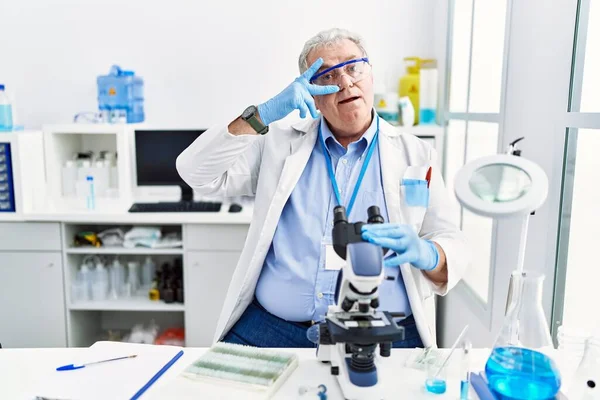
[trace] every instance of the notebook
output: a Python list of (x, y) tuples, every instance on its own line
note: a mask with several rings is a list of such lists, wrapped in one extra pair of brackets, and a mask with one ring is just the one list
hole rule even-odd
[[(35, 387), (35, 396), (54, 399), (85, 400), (130, 399), (159, 371), (183, 349), (175, 346), (137, 344), (114, 342), (98, 342), (75, 357), (70, 352), (66, 352), (63, 360), (57, 360), (57, 364), (40, 378)], [(136, 353), (136, 358), (122, 360), (100, 364), (76, 370), (59, 372), (54, 368), (68, 364), (78, 364), (117, 357), (127, 356)], [(173, 371), (167, 370), (153, 386), (157, 386), (169, 379), (170, 372), (176, 375)]]

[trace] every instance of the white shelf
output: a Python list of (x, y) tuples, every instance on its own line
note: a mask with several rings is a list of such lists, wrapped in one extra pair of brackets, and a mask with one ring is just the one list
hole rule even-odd
[(444, 130), (444, 126), (436, 125), (416, 125), (411, 127), (398, 125), (395, 125), (395, 128), (400, 132), (404, 132), (413, 134), (417, 136), (436, 136), (443, 135)]
[(91, 246), (84, 246), (82, 247), (69, 247), (65, 250), (67, 254), (97, 254), (120, 255), (176, 255), (183, 254), (184, 250), (181, 248), (150, 248), (138, 247), (134, 248), (112, 247), (101, 247), (99, 248)]
[(108, 311), (156, 311), (179, 312), (183, 312), (185, 308), (183, 303), (174, 303), (168, 304), (161, 301), (152, 301), (145, 298), (140, 297), (136, 298), (129, 298), (113, 300), (97, 301), (79, 302), (68, 305), (70, 310), (85, 310)]

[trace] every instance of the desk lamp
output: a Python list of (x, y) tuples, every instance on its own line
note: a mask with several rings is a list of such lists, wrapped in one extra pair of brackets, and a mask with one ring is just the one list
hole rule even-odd
[(520, 138), (510, 143), (507, 153), (487, 156), (473, 160), (462, 167), (458, 172), (455, 179), (455, 194), (460, 204), (470, 211), (478, 215), (499, 219), (512, 218), (522, 218), (518, 259), (517, 271), (521, 272), (523, 268), (528, 226), (530, 215), (543, 204), (547, 196), (548, 188), (548, 179), (541, 167), (531, 161), (521, 157), (521, 150), (516, 149), (516, 144), (525, 138)]

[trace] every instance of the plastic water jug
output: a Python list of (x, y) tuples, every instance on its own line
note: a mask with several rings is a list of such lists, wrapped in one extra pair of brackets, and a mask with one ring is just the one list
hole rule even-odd
[(117, 65), (111, 67), (109, 74), (104, 76), (99, 76), (97, 79), (99, 109), (106, 122), (119, 122), (136, 123), (144, 121), (144, 82), (142, 78), (135, 75), (134, 71), (123, 70)]

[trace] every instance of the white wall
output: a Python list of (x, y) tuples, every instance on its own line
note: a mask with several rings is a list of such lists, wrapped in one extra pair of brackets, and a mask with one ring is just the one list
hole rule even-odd
[(17, 122), (33, 128), (49, 123), (71, 122), (75, 112), (97, 110), (96, 77), (107, 73), (113, 63), (134, 71), (145, 79), (147, 122), (168, 127), (182, 126), (205, 127), (237, 116), (247, 105), (264, 101), (276, 94), (297, 76), (297, 58), (305, 41), (320, 30), (336, 26), (356, 31), (366, 39), (376, 78), (389, 70), (389, 89), (396, 89), (397, 79), (404, 71), (402, 58), (410, 55), (433, 56), (435, 51), (433, 23), (437, 0), (395, 0), (371, 2), (350, 0), (324, 2), (315, 0), (297, 1), (258, 0), (254, 1), (192, 1), (180, 0), (158, 1), (128, 0), (3, 0), (0, 27), (0, 83), (6, 83), (15, 96)]

